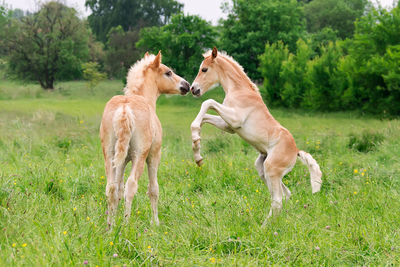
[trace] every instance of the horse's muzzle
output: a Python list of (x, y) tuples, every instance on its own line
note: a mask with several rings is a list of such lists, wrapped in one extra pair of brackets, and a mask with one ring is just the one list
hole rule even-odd
[(197, 84), (195, 84), (191, 87), (191, 91), (193, 95), (198, 97), (199, 96), (200, 96), (201, 91), (199, 87), (198, 88)]
[(181, 95), (185, 95), (189, 92), (190, 84), (186, 81), (181, 81), (180, 86)]

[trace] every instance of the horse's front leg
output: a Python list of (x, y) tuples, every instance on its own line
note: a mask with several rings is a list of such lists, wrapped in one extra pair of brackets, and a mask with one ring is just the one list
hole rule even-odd
[[(192, 146), (196, 163), (201, 167), (202, 161), (202, 157), (200, 153), (200, 138), (201, 126), (205, 123), (209, 123), (215, 126), (220, 129), (230, 133), (235, 133), (234, 128), (240, 127), (240, 122), (239, 118), (235, 114), (234, 109), (224, 106), (211, 99), (209, 99), (202, 103), (201, 109), (195, 119), (191, 124), (192, 140)], [(221, 117), (207, 114), (205, 113), (210, 109), (215, 109), (220, 116)]]

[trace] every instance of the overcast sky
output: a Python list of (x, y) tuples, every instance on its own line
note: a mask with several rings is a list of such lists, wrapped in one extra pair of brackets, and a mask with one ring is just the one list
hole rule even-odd
[[(179, 2), (184, 3), (184, 9), (185, 15), (186, 13), (199, 15), (205, 19), (212, 22), (215, 26), (220, 18), (225, 18), (225, 14), (220, 9), (221, 4), (225, 0), (178, 0)], [(20, 9), (33, 11), (37, 10), (38, 3), (42, 2), (46, 2), (49, 0), (0, 0), (0, 3), (4, 2), (10, 8), (20, 8)], [(59, 0), (67, 5), (76, 9), (82, 16), (87, 16), (91, 11), (86, 9), (84, 4), (86, 0)], [(375, 0), (378, 2), (384, 7), (391, 7), (394, 0)]]

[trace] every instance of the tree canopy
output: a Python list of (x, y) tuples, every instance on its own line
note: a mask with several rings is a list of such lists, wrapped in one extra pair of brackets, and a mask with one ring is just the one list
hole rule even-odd
[(30, 16), (23, 17), (21, 20), (14, 20), (7, 33), (7, 46), (10, 53), (9, 64), (12, 72), (20, 78), (38, 81), (43, 88), (53, 90), (55, 79), (69, 79), (80, 78), (82, 74), (81, 69), (81, 62), (83, 62), (89, 57), (88, 44), (88, 40), (89, 32), (84, 23), (77, 16), (75, 10), (57, 2), (50, 2), (42, 6), (38, 12)]
[(296, 42), (305, 32), (305, 23), (303, 17), (301, 6), (294, 0), (233, 0), (233, 5), (229, 11), (228, 18), (222, 23), (221, 42), (221, 48), (225, 50), (239, 62), (245, 69), (249, 76), (253, 79), (259, 80), (261, 76), (258, 70), (259, 62), (258, 56), (264, 52), (266, 42), (272, 43), (280, 41), (287, 45), (290, 51), (296, 51)]
[(179, 75), (183, 75), (187, 79), (194, 78), (198, 71), (199, 65), (203, 58), (202, 53), (216, 44), (216, 31), (209, 23), (197, 16), (178, 14), (173, 16), (170, 23), (162, 27), (158, 27), (146, 28), (141, 31), (141, 37), (138, 43), (139, 47), (150, 50), (151, 52), (156, 53), (162, 49), (163, 59), (164, 63), (174, 68)]
[(355, 31), (354, 22), (363, 15), (363, 13), (368, 3), (368, 0), (314, 0), (304, 6), (304, 14), (307, 21), (307, 28), (310, 33), (318, 32), (327, 27), (337, 31), (338, 36), (342, 38), (351, 37)]
[(138, 29), (149, 26), (159, 26), (164, 25), (168, 22), (172, 15), (178, 12), (180, 12), (184, 5), (174, 0), (116, 0), (86, 0), (85, 5), (91, 9), (92, 13), (88, 18), (89, 23), (93, 31), (101, 41), (106, 42), (108, 33), (111, 28), (116, 27), (120, 25), (124, 31), (135, 29)]

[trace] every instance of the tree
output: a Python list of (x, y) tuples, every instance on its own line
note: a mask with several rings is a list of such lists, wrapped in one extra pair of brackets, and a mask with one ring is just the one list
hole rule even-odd
[(108, 35), (107, 49), (106, 53), (105, 64), (105, 69), (111, 77), (120, 78), (125, 78), (127, 71), (132, 64), (136, 61), (143, 56), (143, 50), (136, 48), (136, 43), (139, 39), (139, 34), (137, 30), (127, 31), (125, 32), (121, 26), (119, 26), (111, 29)]
[(26, 16), (20, 20), (14, 20), (12, 30), (7, 35), (7, 45), (10, 52), (9, 63), (11, 71), (16, 74), (19, 78), (38, 81), (43, 89), (53, 89), (55, 80), (60, 79), (71, 79), (82, 77), (81, 62), (85, 62), (89, 55), (88, 48), (88, 38), (89, 34), (86, 25), (76, 15), (75, 10), (57, 2), (50, 2), (42, 6), (38, 12), (30, 16)]
[(97, 62), (88, 62), (82, 64), (83, 74), (83, 78), (88, 81), (87, 86), (90, 90), (93, 95), (94, 91), (94, 88), (98, 85), (100, 81), (104, 80), (106, 78), (106, 74), (100, 72), (99, 70), (99, 66)]
[(274, 43), (281, 40), (292, 52), (296, 50), (296, 42), (305, 32), (305, 24), (303, 17), (301, 6), (294, 0), (233, 0), (233, 6), (229, 11), (228, 18), (222, 22), (223, 27), (222, 29), (221, 48), (225, 50), (239, 62), (244, 68), (252, 79), (259, 80), (261, 76), (258, 70), (259, 64), (258, 56), (263, 53), (267, 42)]
[(400, 7), (398, 5), (390, 11), (380, 8), (374, 9), (356, 23), (356, 28), (353, 40), (348, 40), (349, 44), (348, 55), (345, 59), (342, 65), (343, 71), (348, 74), (349, 86), (342, 98), (345, 103), (347, 108), (360, 108), (365, 111), (373, 113), (383, 114), (400, 115), (400, 43)]
[(88, 18), (89, 24), (100, 41), (106, 42), (108, 34), (111, 28), (116, 27), (120, 25), (124, 31), (133, 30), (138, 30), (143, 27), (164, 25), (168, 22), (172, 15), (178, 12), (183, 8), (184, 5), (174, 0), (95, 0), (86, 0), (85, 5), (91, 9), (92, 13)]
[(209, 23), (197, 16), (186, 16), (183, 14), (178, 14), (173, 16), (170, 23), (162, 27), (156, 27), (146, 28), (141, 31), (140, 39), (137, 45), (143, 49), (147, 49), (154, 53), (162, 49), (163, 59), (163, 63), (174, 68), (177, 73), (186, 77), (186, 79), (192, 79), (198, 73), (199, 64), (203, 59), (202, 54), (205, 50), (213, 47), (216, 43), (216, 31)]
[(312, 33), (318, 32), (327, 27), (329, 27), (335, 31), (337, 31), (337, 35), (341, 38), (351, 37), (354, 32), (354, 22), (362, 16), (368, 3), (368, 0), (314, 0), (304, 6), (304, 14), (307, 21), (307, 30)]

